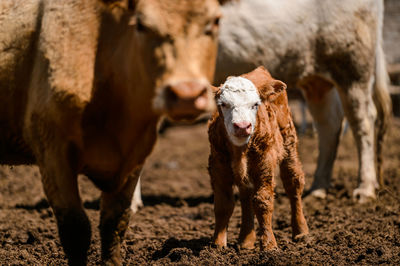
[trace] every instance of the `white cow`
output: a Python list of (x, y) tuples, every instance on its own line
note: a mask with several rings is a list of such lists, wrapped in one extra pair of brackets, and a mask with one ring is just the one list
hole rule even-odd
[[(387, 85), (387, 75), (382, 47), (383, 0), (288, 0), (284, 1), (262, 0), (242, 0), (226, 4), (223, 8), (216, 75), (216, 81), (221, 82), (229, 75), (235, 75), (249, 71), (258, 65), (265, 65), (275, 77), (287, 83), (289, 88), (297, 86), (302, 88), (319, 133), (319, 153), (318, 164), (311, 190), (313, 194), (324, 197), (329, 186), (340, 134), (342, 121), (345, 114), (349, 122), (356, 141), (359, 157), (359, 186), (352, 195), (361, 202), (375, 197), (375, 190), (378, 186), (377, 171), (381, 181), (382, 143), (391, 110), (391, 105)], [(376, 136), (374, 131), (376, 125)]]
[(313, 196), (325, 197), (330, 184), (333, 166), (336, 155), (344, 114), (348, 119), (356, 141), (359, 157), (359, 185), (352, 195), (362, 203), (375, 197), (375, 190), (378, 186), (377, 175), (382, 179), (382, 143), (391, 112), (391, 104), (387, 86), (387, 75), (382, 47), (383, 0), (288, 0), (284, 1), (264, 0), (239, 0), (229, 2), (222, 7), (223, 15), (220, 28), (219, 47), (215, 80), (215, 84), (219, 85), (229, 76), (249, 72), (257, 66), (262, 65), (269, 69), (273, 76), (287, 83), (289, 88), (298, 87), (302, 88), (319, 135), (319, 152), (318, 163), (311, 189)]

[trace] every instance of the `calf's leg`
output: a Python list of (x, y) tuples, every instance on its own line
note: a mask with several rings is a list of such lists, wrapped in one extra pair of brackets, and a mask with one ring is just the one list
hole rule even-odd
[(298, 239), (305, 235), (307, 235), (309, 231), (306, 221), (304, 217), (302, 206), (302, 194), (304, 187), (304, 173), (302, 169), (302, 166), (299, 160), (295, 144), (291, 145), (293, 146), (287, 148), (287, 157), (281, 162), (280, 169), (280, 175), (286, 192), (290, 200), (291, 208), (291, 213), (292, 235), (294, 239)]
[(253, 200), (254, 208), (257, 219), (259, 223), (261, 236), (261, 250), (268, 250), (278, 247), (272, 230), (272, 219), (274, 199), (274, 193), (273, 174), (269, 174), (263, 176), (259, 182), (255, 182), (255, 187), (256, 191)]
[(227, 246), (227, 230), (230, 218), (233, 212), (234, 208), (233, 185), (232, 183), (225, 183), (212, 177), (212, 185), (214, 193), (214, 202), (215, 224), (215, 229), (214, 233), (213, 242), (216, 246), (221, 248)]
[(254, 228), (254, 210), (253, 206), (252, 199), (254, 193), (252, 188), (247, 186), (239, 186), (240, 197), (242, 214), (241, 221), (241, 225), (239, 237), (239, 244), (241, 248), (248, 249), (254, 249), (254, 243), (256, 239), (256, 234)]

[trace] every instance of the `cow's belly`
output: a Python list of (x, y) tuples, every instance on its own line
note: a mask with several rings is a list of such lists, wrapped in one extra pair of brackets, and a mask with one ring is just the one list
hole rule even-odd
[(102, 191), (112, 191), (118, 188), (123, 180), (136, 168), (143, 165), (147, 157), (151, 152), (156, 140), (156, 120), (142, 127), (142, 130), (135, 129), (127, 130), (131, 134), (126, 134), (131, 138), (123, 138), (120, 136), (102, 135), (104, 136), (95, 135), (85, 140), (85, 145), (83, 153), (83, 164), (82, 173), (86, 174)]
[(123, 160), (123, 156), (120, 149), (117, 140), (106, 136), (97, 135), (93, 135), (85, 141), (85, 145), (83, 151), (83, 160), (84, 168), (89, 170), (88, 172), (98, 173), (100, 175), (108, 176), (110, 177), (116, 174), (120, 168)]

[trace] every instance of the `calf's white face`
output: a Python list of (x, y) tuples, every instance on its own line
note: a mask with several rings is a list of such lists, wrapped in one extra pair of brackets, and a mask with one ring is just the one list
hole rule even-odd
[(237, 146), (242, 146), (247, 144), (254, 130), (256, 122), (258, 106), (261, 104), (261, 99), (258, 91), (255, 85), (248, 79), (241, 77), (231, 77), (220, 87), (220, 95), (217, 100), (217, 104), (220, 108), (224, 119), (224, 124), (229, 138), (232, 143)]

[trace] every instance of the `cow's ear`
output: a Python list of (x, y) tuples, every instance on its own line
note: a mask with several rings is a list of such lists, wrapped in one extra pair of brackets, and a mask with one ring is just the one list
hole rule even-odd
[(279, 80), (273, 80), (269, 82), (268, 81), (267, 89), (264, 93), (264, 100), (269, 100), (267, 101), (272, 102), (274, 101), (286, 90), (287, 86), (285, 83)]

